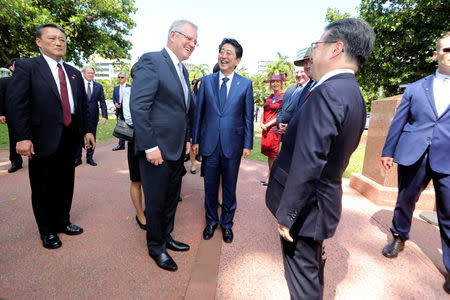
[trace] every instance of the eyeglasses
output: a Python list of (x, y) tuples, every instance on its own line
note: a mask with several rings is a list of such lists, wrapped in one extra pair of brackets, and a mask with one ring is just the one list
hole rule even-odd
[(117, 77), (120, 79), (126, 78), (127, 77), (121, 76)]
[(336, 41), (330, 42), (323, 42), (317, 41), (319, 42), (315, 42), (311, 43), (311, 50), (314, 51), (314, 50), (317, 46), (319, 44), (334, 43), (336, 43)]
[(197, 42), (197, 40), (195, 40), (191, 37), (181, 32), (177, 31), (174, 31), (177, 33), (183, 36), (188, 42), (192, 42), (195, 46), (196, 47), (198, 47), (199, 46)]
[(443, 51), (445, 53), (446, 53), (450, 52), (450, 47), (446, 47), (448, 48), (444, 48)]

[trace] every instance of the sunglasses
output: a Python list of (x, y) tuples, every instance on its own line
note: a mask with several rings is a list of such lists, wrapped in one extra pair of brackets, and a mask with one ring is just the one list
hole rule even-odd
[(448, 48), (444, 48), (443, 51), (445, 53), (446, 53), (450, 52), (450, 47), (446, 47)]
[(117, 78), (122, 79), (127, 77), (120, 76)]

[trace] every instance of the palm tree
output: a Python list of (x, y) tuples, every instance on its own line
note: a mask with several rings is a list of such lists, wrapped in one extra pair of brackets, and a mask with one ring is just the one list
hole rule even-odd
[(263, 71), (267, 77), (271, 75), (276, 75), (282, 73), (288, 74), (285, 76), (289, 76), (289, 77), (293, 74), (294, 70), (294, 66), (292, 63), (288, 62), (288, 56), (284, 56), (279, 52), (277, 53), (278, 59), (277, 61), (268, 62), (265, 66), (265, 68)]

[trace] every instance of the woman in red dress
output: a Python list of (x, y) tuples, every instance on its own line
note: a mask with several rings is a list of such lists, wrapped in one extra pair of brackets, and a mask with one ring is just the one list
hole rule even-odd
[(265, 100), (263, 117), (260, 124), (262, 131), (262, 135), (261, 150), (262, 154), (268, 157), (268, 166), (269, 168), (266, 180), (261, 180), (261, 183), (265, 186), (267, 186), (272, 166), (274, 161), (278, 154), (281, 138), (281, 133), (276, 125), (277, 112), (281, 105), (283, 98), (283, 81), (286, 81), (283, 74), (269, 76), (271, 79), (264, 81), (270, 83), (270, 87), (274, 92)]

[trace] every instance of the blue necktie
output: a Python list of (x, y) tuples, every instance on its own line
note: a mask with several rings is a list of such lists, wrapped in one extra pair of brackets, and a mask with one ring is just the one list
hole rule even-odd
[(227, 88), (226, 84), (229, 79), (230, 78), (225, 77), (222, 79), (223, 81), (220, 88), (219, 97), (220, 106), (221, 110), (222, 110), (225, 105), (225, 104), (227, 97)]

